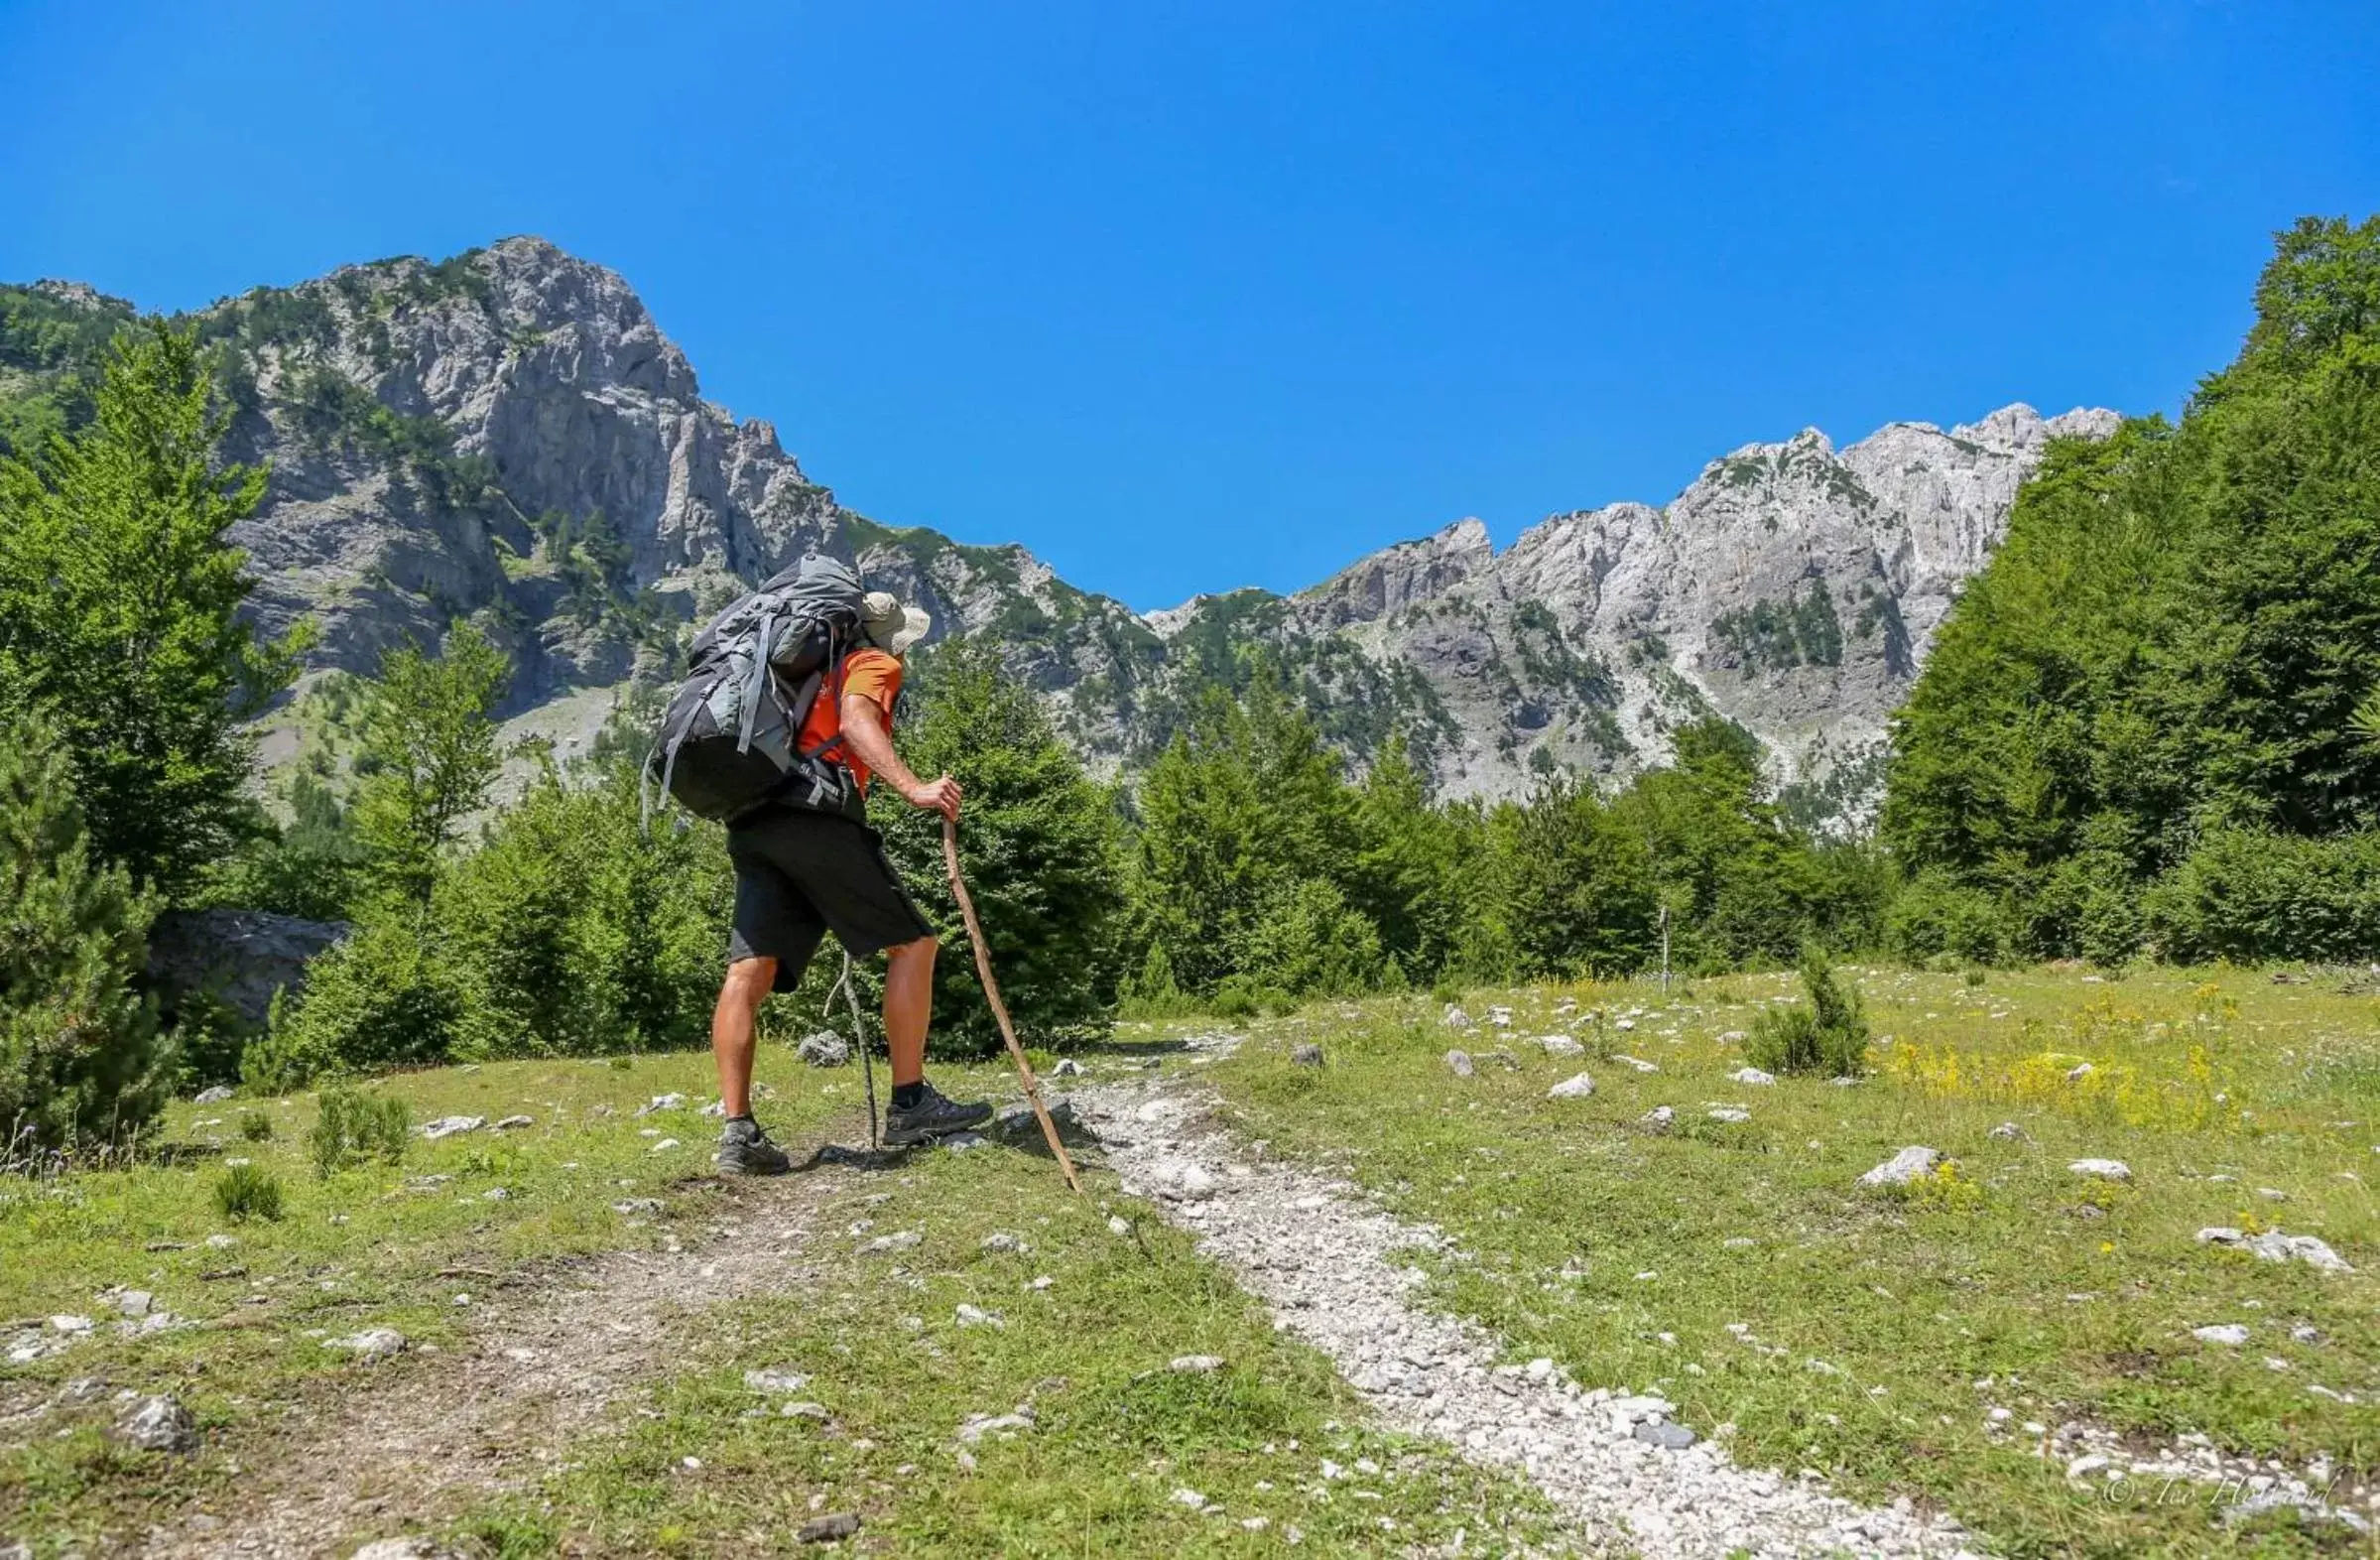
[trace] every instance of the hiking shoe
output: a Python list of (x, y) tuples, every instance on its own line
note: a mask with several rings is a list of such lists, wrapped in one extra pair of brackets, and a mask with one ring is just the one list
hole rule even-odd
[(772, 1176), (786, 1173), (790, 1168), (789, 1156), (773, 1143), (755, 1121), (747, 1118), (728, 1122), (722, 1131), (715, 1159), (718, 1169), (725, 1175)]
[(930, 1084), (922, 1084), (919, 1101), (909, 1107), (888, 1106), (884, 1142), (889, 1146), (912, 1145), (965, 1130), (989, 1120), (993, 1107), (986, 1102), (962, 1104), (945, 1099)]

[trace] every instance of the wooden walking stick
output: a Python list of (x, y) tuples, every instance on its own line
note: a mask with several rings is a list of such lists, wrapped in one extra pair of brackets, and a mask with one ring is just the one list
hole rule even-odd
[(962, 877), (958, 856), (955, 820), (945, 815), (942, 827), (942, 845), (949, 883), (962, 915), (985, 993), (1000, 1030), (1020, 1074), (1027, 1098), (1069, 1188), (1077, 1195), (1082, 1195), (1075, 1169), (1062, 1141), (1055, 1122), (1039, 1095), (1037, 1080), (1023, 1049), (1017, 1039), (994, 976), (978, 918)]

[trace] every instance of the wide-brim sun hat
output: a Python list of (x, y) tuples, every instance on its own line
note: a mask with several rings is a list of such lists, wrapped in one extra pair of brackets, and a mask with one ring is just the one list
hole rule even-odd
[(928, 636), (932, 628), (932, 616), (916, 605), (903, 602), (891, 592), (877, 590), (866, 593), (863, 608), (863, 635), (872, 644), (898, 657)]

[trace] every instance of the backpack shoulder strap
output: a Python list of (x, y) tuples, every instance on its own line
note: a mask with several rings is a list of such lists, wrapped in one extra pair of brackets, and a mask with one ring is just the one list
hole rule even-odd
[(841, 706), (846, 678), (845, 670), (848, 659), (858, 647), (834, 653), (830, 648), (830, 673), (825, 688), (819, 691), (831, 699), (835, 719), (834, 735), (802, 752), (805, 759), (838, 754), (846, 744), (846, 734), (842, 726)]

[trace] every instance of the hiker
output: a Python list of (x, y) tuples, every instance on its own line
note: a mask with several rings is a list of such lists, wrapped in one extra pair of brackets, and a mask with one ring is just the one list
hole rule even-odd
[(949, 775), (923, 782), (895, 754), (890, 732), (906, 652), (931, 629), (930, 615), (884, 591), (865, 592), (856, 647), (813, 674), (820, 682), (800, 726), (797, 752), (837, 766), (846, 806), (832, 812), (799, 804), (794, 796), (771, 800), (728, 821), (727, 846), (737, 877), (728, 966), (713, 1017), (712, 1036), (725, 1119), (715, 1162), (727, 1174), (772, 1175), (787, 1171), (790, 1160), (752, 1118), (750, 1097), (756, 1012), (770, 992), (794, 990), (826, 930), (853, 958), (887, 954), (883, 1020), (894, 1081), (884, 1139), (890, 1145), (917, 1144), (979, 1124), (992, 1114), (988, 1103), (955, 1103), (941, 1096), (923, 1076), (937, 947), (934, 932), (905, 891), (885, 855), (880, 836), (856, 815), (871, 776), (880, 776), (913, 806), (956, 819), (962, 790)]

